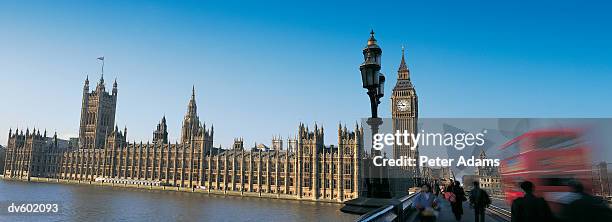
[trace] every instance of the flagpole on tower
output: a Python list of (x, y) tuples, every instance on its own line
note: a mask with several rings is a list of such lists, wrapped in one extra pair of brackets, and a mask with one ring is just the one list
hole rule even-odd
[(103, 55), (102, 57), (98, 57), (97, 59), (102, 61), (102, 73), (101, 73), (103, 77), (104, 71), (104, 66), (105, 60)]

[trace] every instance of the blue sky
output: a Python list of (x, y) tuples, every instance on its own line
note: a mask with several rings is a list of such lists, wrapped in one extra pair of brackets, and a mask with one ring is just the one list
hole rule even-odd
[(87, 74), (93, 83), (100, 77), (100, 66), (96, 57), (106, 56), (105, 77), (108, 84), (117, 77), (119, 85), (117, 124), (122, 127), (127, 124), (129, 140), (151, 140), (153, 128), (165, 113), (168, 119), (171, 141), (179, 136), (181, 123), (193, 85), (196, 89), (200, 119), (215, 125), (215, 144), (229, 145), (234, 137), (243, 136), (248, 144), (256, 142), (270, 143), (272, 135), (294, 135), (299, 122), (323, 124), (326, 128), (326, 144), (337, 144), (336, 127), (339, 121), (352, 125), (356, 120), (369, 115), (368, 99), (361, 85), (358, 67), (362, 60), (361, 51), (372, 27), (383, 50), (383, 71), (387, 76), (387, 94), (380, 107), (381, 116), (390, 116), (389, 94), (395, 82), (403, 44), (406, 48), (406, 57), (419, 98), (420, 117), (610, 117), (612, 88), (612, 19), (610, 3), (575, 1), (562, 2), (554, 1), (493, 3), (488, 1), (396, 1), (293, 2), (198, 1), (194, 2), (156, 1), (0, 1), (0, 133), (0, 144), (5, 144), (9, 128), (35, 127), (58, 131), (61, 137), (77, 136), (82, 85)]

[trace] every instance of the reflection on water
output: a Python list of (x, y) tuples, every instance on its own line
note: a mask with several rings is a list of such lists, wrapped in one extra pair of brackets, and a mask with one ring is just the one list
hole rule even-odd
[(8, 181), (0, 179), (0, 201), (41, 201), (58, 202), (61, 206), (61, 214), (54, 216), (30, 216), (26, 217), (8, 216), (0, 216), (0, 221), (144, 221), (275, 221), (353, 221), (357, 216), (343, 213), (339, 211), (342, 205), (338, 204), (256, 198), (210, 195), (205, 194), (148, 190), (84, 185), (51, 184), (43, 183), (32, 183), (17, 181)]

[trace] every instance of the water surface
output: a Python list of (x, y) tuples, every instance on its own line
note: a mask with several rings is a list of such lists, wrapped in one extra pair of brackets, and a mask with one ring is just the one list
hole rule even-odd
[[(11, 181), (0, 179), (0, 202), (22, 201), (53, 202), (59, 203), (61, 208), (59, 214), (48, 216), (12, 216), (0, 215), (0, 221), (353, 221), (357, 216), (343, 213), (338, 210), (343, 206), (339, 204), (300, 201), (269, 199), (250, 197), (225, 196), (194, 193), (176, 192), (100, 186), (26, 182), (20, 181)], [(2, 209), (5, 213), (7, 209)]]

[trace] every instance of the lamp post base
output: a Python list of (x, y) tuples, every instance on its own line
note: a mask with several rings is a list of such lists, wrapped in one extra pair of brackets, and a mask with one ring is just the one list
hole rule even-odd
[[(365, 180), (366, 184), (367, 192), (365, 196), (369, 198), (391, 198), (392, 194), (390, 188), (389, 180), (388, 175), (388, 171), (387, 167), (383, 166), (374, 166), (371, 161), (366, 160), (364, 164), (367, 168), (368, 175), (366, 175)], [(377, 134), (380, 126), (382, 125), (383, 121), (381, 118), (369, 118), (366, 122), (370, 127), (372, 134), (372, 139), (376, 133)], [(382, 156), (382, 152), (378, 150), (372, 148), (370, 155), (372, 157), (378, 156)]]

